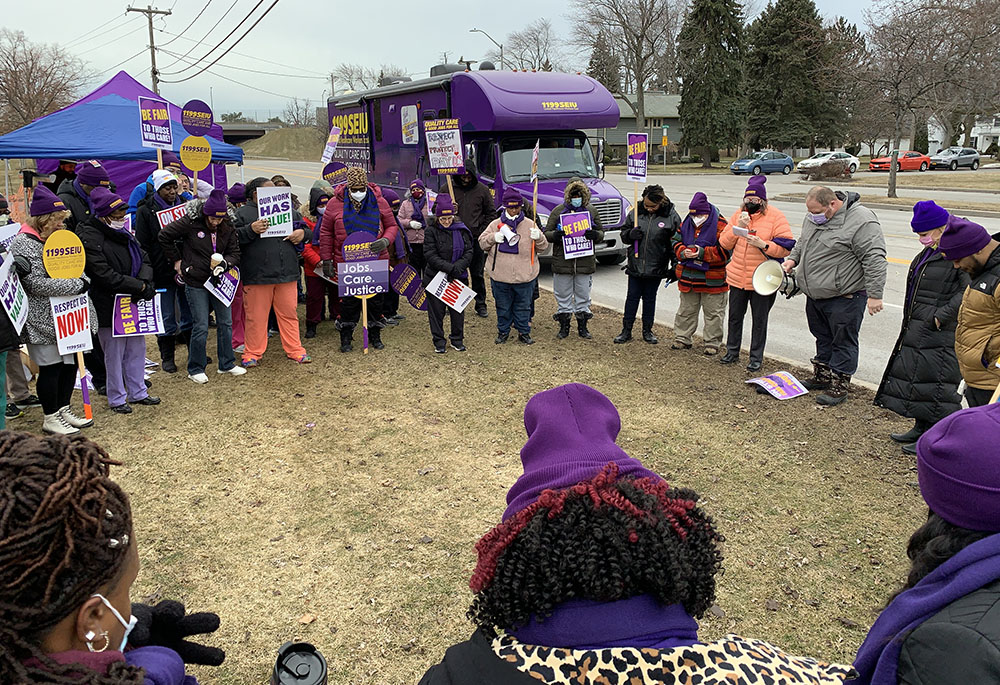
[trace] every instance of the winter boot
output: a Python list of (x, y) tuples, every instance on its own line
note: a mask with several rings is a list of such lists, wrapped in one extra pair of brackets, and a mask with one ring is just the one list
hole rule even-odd
[(895, 433), (888, 436), (894, 441), (906, 445), (914, 443), (921, 437), (924, 432), (930, 428), (932, 424), (926, 423), (918, 419), (912, 429), (904, 433)]
[(191, 330), (187, 329), (179, 332), (177, 336), (175, 336), (175, 341), (180, 344), (185, 346), (189, 345), (191, 334)]
[(572, 315), (569, 313), (558, 313), (553, 315), (553, 319), (559, 323), (559, 329), (557, 333), (557, 339), (564, 339), (569, 336)]
[(57, 413), (44, 415), (42, 429), (44, 433), (52, 435), (74, 435), (80, 433), (79, 429), (72, 426), (65, 420), (60, 412), (55, 412)]
[(306, 331), (304, 337), (307, 339), (311, 339), (316, 337), (317, 327), (316, 323), (306, 323)]
[(825, 390), (830, 388), (834, 379), (832, 369), (827, 365), (819, 362), (813, 361), (814, 373), (811, 378), (802, 381), (803, 386), (809, 390)]
[(634, 319), (629, 319), (623, 318), (622, 330), (619, 335), (614, 338), (613, 342), (616, 344), (623, 344), (632, 340), (632, 330), (634, 323)]
[(376, 350), (381, 350), (385, 348), (384, 344), (381, 340), (381, 325), (377, 323), (370, 323), (368, 332), (369, 334), (369, 344)]
[(828, 389), (818, 396), (816, 400), (818, 404), (829, 406), (834, 406), (844, 402), (847, 398), (851, 379), (850, 375), (837, 373), (833, 373), (833, 379)]
[(176, 336), (161, 336), (156, 338), (161, 357), (161, 369), (167, 373), (177, 373), (177, 368), (175, 358)]
[(588, 312), (576, 312), (576, 318), (578, 326), (578, 336), (585, 339), (592, 339), (592, 335), (588, 329), (588, 322), (590, 318), (593, 318), (593, 314)]
[(344, 324), (337, 320), (336, 326), (340, 333), (341, 342), (340, 349), (341, 353), (347, 353), (352, 351), (352, 343), (355, 324)]
[(658, 344), (658, 340), (652, 332), (652, 322), (643, 322), (643, 326), (642, 337), (645, 342), (649, 344)]

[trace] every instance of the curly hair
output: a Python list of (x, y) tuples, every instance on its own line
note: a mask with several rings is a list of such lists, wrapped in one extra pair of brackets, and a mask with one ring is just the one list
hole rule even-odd
[(0, 683), (88, 685), (141, 685), (144, 671), (123, 663), (115, 664), (109, 674), (82, 673), (79, 665), (58, 665), (42, 653), (39, 643), (49, 630), (69, 615), (102, 587), (116, 582), (123, 575), (129, 544), (108, 544), (111, 539), (120, 541), (132, 532), (132, 519), (128, 496), (108, 477), (110, 465), (121, 465), (96, 444), (80, 436), (41, 437), (22, 432), (0, 431)]
[(547, 490), (533, 503), (487, 533), (477, 544), (478, 563), (469, 584), (475, 595), (467, 616), (489, 635), (523, 626), (534, 616), (549, 616), (558, 605), (573, 598), (610, 602), (648, 593), (664, 605), (680, 603), (693, 617), (701, 617), (715, 599), (715, 576), (722, 570), (721, 536), (715, 529), (711, 518), (697, 506), (698, 496), (693, 490), (672, 488), (667, 483), (651, 478), (619, 478), (617, 465), (611, 462), (594, 478), (561, 491)]
[(911, 567), (904, 585), (890, 596), (887, 605), (901, 593), (913, 587), (942, 564), (970, 545), (994, 534), (986, 531), (976, 531), (960, 527), (950, 523), (929, 509), (927, 521), (912, 534), (907, 546), (907, 555), (911, 562)]

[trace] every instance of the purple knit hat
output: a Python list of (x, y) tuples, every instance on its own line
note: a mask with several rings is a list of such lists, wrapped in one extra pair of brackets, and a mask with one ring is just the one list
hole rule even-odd
[(914, 232), (919, 233), (929, 231), (946, 226), (950, 216), (947, 210), (939, 206), (933, 201), (918, 201), (913, 208), (913, 217), (911, 220), (911, 227)]
[(119, 210), (126, 210), (129, 206), (120, 196), (103, 187), (97, 187), (91, 192), (90, 199), (95, 215), (100, 218), (104, 218)]
[(761, 200), (766, 200), (767, 196), (765, 187), (766, 179), (765, 175), (759, 175), (757, 176), (751, 176), (749, 180), (745, 191), (744, 198), (753, 197), (759, 198)]
[(241, 203), (246, 201), (246, 197), (245, 184), (241, 183), (235, 183), (228, 189), (227, 196), (229, 201), (235, 203)]
[(397, 208), (401, 201), (400, 197), (396, 191), (390, 188), (382, 188), (382, 196), (392, 208)]
[(204, 216), (209, 217), (223, 218), (227, 216), (228, 210), (226, 195), (221, 189), (216, 189), (211, 191), (210, 195), (203, 205), (203, 212)]
[(171, 151), (167, 150), (162, 150), (162, 162), (164, 168), (171, 167), (181, 168), (181, 162), (177, 155)]
[(954, 261), (971, 255), (981, 250), (989, 244), (991, 237), (984, 227), (961, 217), (951, 215), (948, 220), (946, 227), (939, 241), (939, 248), (945, 258)]
[(450, 195), (443, 193), (437, 197), (434, 207), (434, 213), (436, 217), (451, 216), (455, 216), (455, 211), (454, 204)]
[(505, 521), (536, 501), (544, 490), (564, 489), (593, 478), (610, 462), (617, 464), (620, 476), (645, 477), (662, 480), (660, 476), (647, 469), (637, 460), (628, 456), (615, 442), (621, 427), (618, 411), (607, 397), (587, 385), (575, 383), (561, 386), (538, 393), (529, 400), (524, 410), (524, 421), (528, 439), (520, 453), (524, 472), (507, 493), (508, 506), (502, 516)]
[(502, 198), (503, 206), (513, 209), (519, 209), (523, 204), (523, 199), (520, 193), (513, 186), (508, 186), (504, 192)]
[(33, 193), (29, 209), (29, 216), (40, 216), (62, 211), (66, 211), (66, 207), (62, 200), (46, 187), (41, 185), (36, 187)]
[(924, 499), (932, 510), (947, 521), (959, 527), (979, 531), (1000, 532), (1000, 470), (997, 466), (1000, 455), (1000, 443), (996, 438), (1000, 433), (1000, 404), (989, 404), (956, 412), (939, 421), (917, 441), (917, 466), (920, 489)]
[(110, 179), (106, 170), (97, 160), (88, 160), (77, 165), (75, 170), (77, 179), (81, 185), (98, 186), (102, 185), (106, 187), (110, 187)]
[(410, 182), (409, 188), (412, 193), (413, 188), (418, 188), (426, 192), (425, 186), (422, 180), (418, 178)]
[(689, 205), (689, 213), (693, 215), (702, 215), (711, 214), (712, 208), (705, 193), (701, 192), (696, 192), (693, 197)]

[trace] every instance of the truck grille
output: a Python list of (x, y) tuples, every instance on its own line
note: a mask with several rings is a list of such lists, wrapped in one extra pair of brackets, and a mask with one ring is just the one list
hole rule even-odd
[(608, 228), (617, 227), (622, 224), (622, 203), (621, 199), (610, 199), (603, 201), (597, 202), (593, 204), (603, 225)]

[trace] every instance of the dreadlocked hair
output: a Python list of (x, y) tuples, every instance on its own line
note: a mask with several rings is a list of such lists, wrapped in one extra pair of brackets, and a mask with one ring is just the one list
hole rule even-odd
[(127, 496), (109, 477), (109, 466), (121, 464), (111, 459), (101, 447), (83, 437), (41, 437), (24, 432), (0, 431), (0, 682), (26, 684), (107, 685), (142, 685), (144, 671), (121, 662), (112, 666), (108, 674), (99, 674), (76, 665), (60, 665), (43, 655), (39, 644), (47, 632), (102, 588), (122, 577), (129, 546), (120, 542), (132, 533), (131, 511)]
[(723, 537), (715, 529), (711, 518), (697, 506), (698, 496), (693, 490), (672, 488), (660, 479), (619, 477), (617, 464), (610, 463), (592, 479), (562, 490), (544, 490), (538, 500), (488, 532), (477, 544), (478, 562), (469, 584), (475, 596), (467, 616), (484, 632), (495, 637), (497, 629), (510, 630), (527, 624), (532, 616), (547, 617), (560, 604), (573, 598), (612, 602), (648, 593), (664, 605), (680, 603), (692, 617), (701, 617), (715, 599), (715, 575), (721, 571)]

